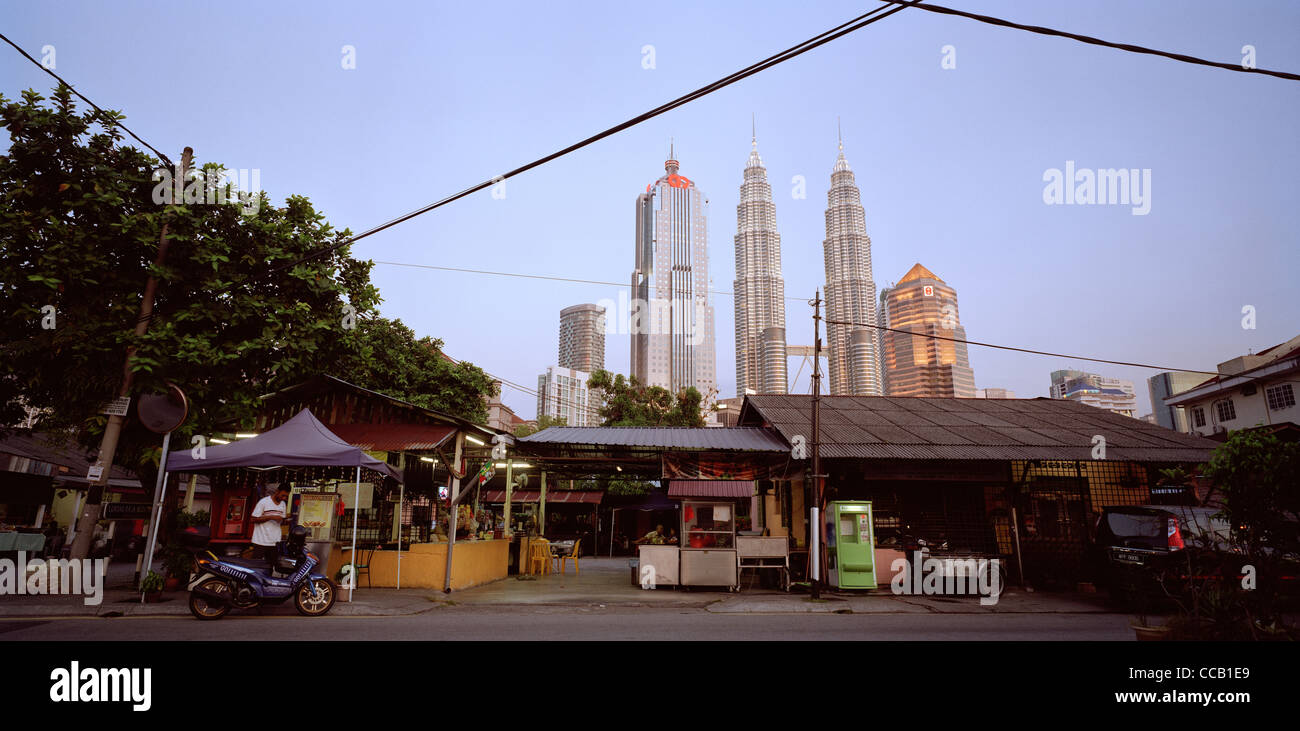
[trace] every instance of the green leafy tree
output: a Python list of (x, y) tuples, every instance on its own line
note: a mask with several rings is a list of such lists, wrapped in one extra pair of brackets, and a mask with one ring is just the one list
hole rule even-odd
[(602, 405), (599, 410), (604, 426), (672, 426), (703, 427), (705, 422), (701, 407), (703, 396), (692, 386), (674, 394), (659, 386), (645, 386), (634, 376), (615, 375), (603, 370), (597, 370), (588, 378), (588, 387), (601, 394)]
[(552, 426), (567, 426), (567, 421), (562, 418), (557, 418), (546, 415), (539, 415), (536, 426), (529, 424), (522, 424), (515, 429), (514, 436), (522, 438), (541, 431)]
[[(11, 141), (0, 162), (0, 425), (17, 424), (29, 408), (38, 411), (40, 428), (73, 430), (87, 449), (97, 446), (106, 418), (98, 413), (120, 386), (125, 355), (133, 347), (134, 394), (156, 391), (170, 380), (187, 392), (191, 416), (177, 433), (186, 445), (190, 434), (209, 434), (230, 421), (248, 423), (259, 407), (259, 397), (321, 372), (357, 379), (370, 388), (482, 421), (486, 377), (476, 367), (449, 363), (439, 354), (439, 341), (416, 338), (402, 323), (377, 317), (378, 291), (368, 280), (372, 263), (351, 258), (348, 245), (289, 267), (300, 258), (347, 240), (349, 231), (335, 231), (305, 197), (291, 196), (278, 208), (262, 193), (244, 204), (156, 202), (158, 160), (122, 143), (116, 112), (77, 111), (70, 90), (60, 86), (49, 99), (27, 90), (19, 102), (0, 96), (0, 116)], [(121, 437), (116, 463), (136, 468), (156, 462), (159, 440), (131, 418)], [(134, 336), (144, 284), (151, 274), (159, 280), (154, 316), (145, 336)], [(163, 266), (154, 267), (164, 223), (171, 243)]]

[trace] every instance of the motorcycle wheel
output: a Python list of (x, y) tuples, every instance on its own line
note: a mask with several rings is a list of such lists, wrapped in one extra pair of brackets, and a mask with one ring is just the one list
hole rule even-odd
[[(199, 620), (213, 620), (222, 618), (227, 614), (230, 608), (229, 604), (216, 604), (191, 592), (189, 600), (189, 607), (192, 614)], [(226, 583), (219, 579), (213, 578), (201, 582), (200, 587), (215, 583), (224, 585)]]
[[(305, 582), (295, 594), (294, 603), (297, 610), (300, 614), (307, 616), (321, 616), (329, 612), (336, 600), (336, 588), (333, 582), (327, 579), (318, 579), (311, 582)], [(312, 597), (312, 586), (313, 582), (318, 596)]]

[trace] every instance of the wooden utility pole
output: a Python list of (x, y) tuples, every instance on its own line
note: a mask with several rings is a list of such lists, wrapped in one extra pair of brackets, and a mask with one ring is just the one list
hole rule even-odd
[[(127, 419), (126, 415), (109, 415), (95, 464), (102, 472), (88, 487), (86, 501), (78, 518), (75, 538), (69, 554), (74, 558), (84, 558), (88, 556), (95, 527), (101, 515), (104, 490), (109, 480), (118, 443), (122, 429)], [(142, 298), (139, 317), (134, 328), (134, 335), (138, 338), (146, 333), (153, 315), (154, 301), (158, 285), (156, 278), (151, 274), (146, 283)], [(130, 398), (133, 382), (132, 364), (134, 351), (132, 346), (127, 351), (123, 368), (123, 378), (118, 394), (118, 398)], [(154, 268), (162, 267), (169, 245), (168, 224), (163, 222)], [(180, 187), (184, 188), (184, 180), (192, 163), (193, 149), (187, 146), (183, 152), (180, 171)], [(173, 180), (173, 187), (175, 191), (177, 181)]]
[(811, 478), (813, 482), (809, 531), (810, 591), (812, 599), (820, 598), (821, 519), (820, 512), (822, 496), (822, 479), (819, 450), (820, 408), (820, 357), (821, 347), (820, 324), (820, 291), (818, 288), (814, 301), (814, 352), (812, 382), (813, 390), (811, 424)]

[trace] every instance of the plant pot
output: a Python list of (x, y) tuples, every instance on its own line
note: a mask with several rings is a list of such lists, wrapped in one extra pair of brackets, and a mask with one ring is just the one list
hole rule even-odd
[(160, 591), (144, 592), (144, 599), (146, 603), (156, 603), (161, 601), (162, 592)]
[(1170, 628), (1166, 626), (1156, 626), (1140, 625), (1132, 622), (1131, 626), (1135, 632), (1137, 641), (1165, 641), (1168, 637)]
[(163, 591), (175, 591), (181, 588), (181, 578), (169, 576), (164, 580)]

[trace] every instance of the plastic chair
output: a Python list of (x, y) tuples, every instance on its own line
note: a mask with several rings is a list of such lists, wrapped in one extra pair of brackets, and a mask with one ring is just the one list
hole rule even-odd
[(560, 572), (565, 574), (565, 565), (568, 560), (572, 560), (575, 566), (575, 575), (580, 574), (579, 559), (579, 555), (581, 538), (574, 541), (571, 551), (567, 554), (559, 557), (560, 567)]
[(529, 563), (529, 573), (534, 573), (545, 574), (550, 572), (550, 567), (551, 561), (554, 557), (550, 547), (550, 543), (544, 539), (538, 539), (531, 542), (530, 546), (531, 552)]

